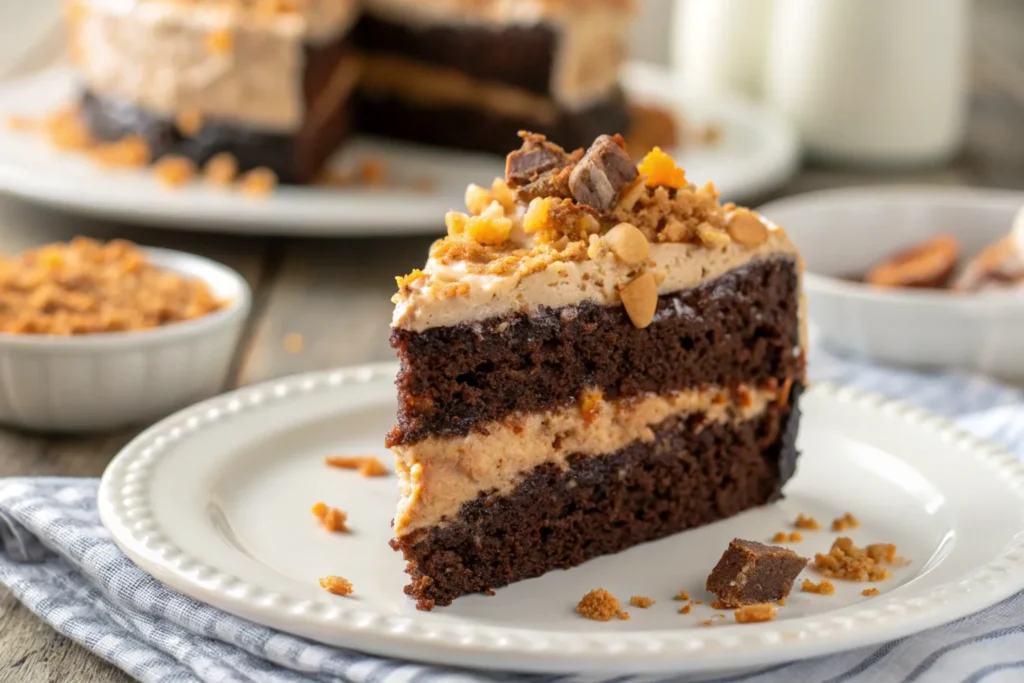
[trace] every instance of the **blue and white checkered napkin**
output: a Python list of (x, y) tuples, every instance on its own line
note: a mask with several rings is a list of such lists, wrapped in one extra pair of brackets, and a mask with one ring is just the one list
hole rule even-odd
[[(258, 626), (171, 591), (132, 564), (117, 548), (101, 527), (95, 505), (97, 481), (81, 479), (14, 479), (0, 482), (0, 580), (31, 610), (62, 633), (146, 683), (348, 681), (359, 683), (460, 683), (464, 681), (571, 682), (573, 677), (522, 676), (450, 670), (379, 658), (355, 652), (331, 648)], [(885, 645), (717, 680), (756, 683), (931, 682), (964, 681), (991, 683), (1024, 680), (1024, 592), (988, 610), (955, 623)], [(979, 378), (956, 375), (929, 376), (870, 367), (816, 353), (811, 364), (816, 379), (834, 379), (898, 397), (958, 419), (967, 430), (1002, 443), (1024, 457), (1024, 394)], [(614, 683), (628, 683), (630, 677), (618, 677)]]

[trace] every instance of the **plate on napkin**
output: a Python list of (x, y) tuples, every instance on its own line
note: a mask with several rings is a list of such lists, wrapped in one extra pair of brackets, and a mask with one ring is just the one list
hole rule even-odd
[[(449, 607), (420, 613), (402, 591), (404, 562), (387, 544), (397, 494), (394, 477), (369, 478), (324, 466), (325, 455), (375, 456), (389, 463), (381, 443), (394, 418), (394, 365), (371, 365), (303, 375), (244, 388), (192, 407), (145, 431), (113, 460), (100, 486), (99, 509), (105, 525), (128, 556), (170, 587), (255, 622), (324, 642), (377, 654), (457, 666), (538, 672), (675, 673), (736, 669), (817, 656), (898, 638), (972, 613), (1024, 589), (1024, 467), (1011, 455), (965, 434), (940, 417), (862, 392), (818, 383), (802, 398), (801, 463), (783, 501), (704, 527), (498, 590), (495, 596), (469, 595)], [(835, 596), (794, 592), (774, 622), (740, 625), (713, 607), (701, 586), (731, 538), (767, 541), (802, 513), (826, 522), (824, 531), (803, 531), (804, 540), (792, 547), (805, 557), (827, 550), (837, 535), (826, 524), (849, 511), (862, 521), (859, 528), (846, 532), (857, 544), (894, 543), (910, 564), (894, 569), (893, 579), (872, 585), (838, 581)], [(656, 603), (647, 610), (628, 608), (631, 620), (601, 623), (580, 619), (574, 607), (584, 593), (602, 586), (626, 602), (632, 594), (652, 597)], [(328, 534), (309, 510), (320, 500), (347, 511), (350, 534)], [(352, 597), (336, 597), (319, 588), (319, 577), (342, 574), (355, 585)], [(671, 598), (682, 588), (705, 602), (684, 616)], [(861, 595), (869, 585), (881, 590), (876, 598)], [(809, 567), (800, 578), (822, 579)]]

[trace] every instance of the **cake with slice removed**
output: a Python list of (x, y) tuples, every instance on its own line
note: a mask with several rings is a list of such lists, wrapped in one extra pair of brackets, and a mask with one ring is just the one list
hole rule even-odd
[(397, 424), (386, 439), (395, 454), (401, 497), (394, 521), (393, 547), (404, 554), (412, 583), (405, 589), (423, 610), (446, 604), (463, 594), (485, 591), (730, 516), (778, 498), (796, 466), (797, 402), (805, 383), (801, 258), (783, 230), (744, 208), (721, 204), (713, 186), (694, 187), (670, 157), (655, 148), (638, 167), (626, 156), (621, 137), (600, 136), (589, 149), (568, 153), (542, 136), (524, 133), (522, 148), (508, 156), (505, 179), (466, 191), (468, 213), (450, 212), (446, 218), (448, 236), (433, 245), (426, 267), (400, 279), (390, 340), (399, 357)]

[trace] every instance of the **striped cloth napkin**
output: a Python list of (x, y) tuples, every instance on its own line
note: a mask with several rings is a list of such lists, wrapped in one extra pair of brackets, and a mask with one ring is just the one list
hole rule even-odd
[[(328, 647), (247, 622), (170, 590), (132, 564), (108, 537), (100, 523), (95, 505), (96, 479), (47, 479), (0, 480), (0, 579), (19, 600), (51, 626), (145, 683), (293, 683), (298, 681), (372, 683), (446, 683), (509, 681), (528, 683), (572, 683), (577, 677), (534, 676), (453, 670), (385, 659)], [(880, 646), (739, 675), (702, 677), (703, 681), (758, 683), (864, 683), (961, 681), (995, 683), (1024, 680), (1024, 592), (992, 608), (949, 625)], [(928, 375), (880, 368), (840, 359), (816, 350), (811, 365), (815, 379), (833, 379), (897, 397), (957, 419), (964, 428), (1009, 447), (1024, 457), (1024, 395), (978, 377), (954, 374)], [(586, 679), (595, 683), (633, 683), (629, 677)]]

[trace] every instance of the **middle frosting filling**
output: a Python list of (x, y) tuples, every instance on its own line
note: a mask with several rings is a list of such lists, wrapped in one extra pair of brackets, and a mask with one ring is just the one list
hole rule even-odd
[(457, 515), (462, 504), (483, 494), (506, 493), (513, 489), (520, 477), (539, 465), (552, 463), (565, 468), (571, 455), (598, 456), (616, 451), (634, 442), (649, 442), (654, 439), (657, 426), (670, 418), (693, 414), (701, 414), (705, 423), (742, 422), (761, 415), (772, 402), (786, 400), (787, 387), (739, 387), (733, 390), (711, 387), (611, 401), (604, 400), (598, 392), (585, 393), (576, 404), (540, 413), (518, 414), (482, 426), (462, 437), (430, 437), (411, 445), (394, 447), (402, 496), (394, 522), (395, 533), (399, 536), (440, 523), (447, 516)]

